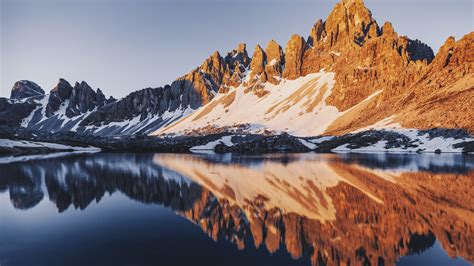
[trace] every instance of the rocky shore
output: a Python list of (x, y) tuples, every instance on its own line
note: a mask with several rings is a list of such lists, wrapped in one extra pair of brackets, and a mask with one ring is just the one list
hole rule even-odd
[[(366, 153), (371, 152), (410, 153), (474, 153), (474, 137), (462, 130), (444, 129), (436, 129), (420, 131), (414, 130), (397, 131), (373, 130), (339, 136), (297, 137), (285, 133), (277, 135), (237, 134), (223, 133), (200, 136), (188, 136), (160, 137), (144, 135), (140, 135), (109, 137), (87, 136), (71, 132), (60, 134), (52, 134), (40, 133), (23, 129), (14, 129), (0, 128), (0, 135), (0, 154), (38, 154), (62, 151), (72, 151), (89, 147), (95, 147), (105, 152), (146, 152), (169, 153), (206, 153), (210, 152), (225, 153), (259, 154), (264, 153), (301, 153), (306, 152), (329, 153)], [(14, 145), (22, 142), (27, 143), (49, 143), (49, 145)]]

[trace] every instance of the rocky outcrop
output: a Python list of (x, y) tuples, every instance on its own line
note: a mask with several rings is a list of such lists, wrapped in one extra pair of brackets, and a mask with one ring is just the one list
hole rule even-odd
[(45, 93), (41, 87), (35, 83), (31, 81), (26, 80), (16, 81), (11, 91), (10, 99), (21, 99), (36, 96), (41, 96), (45, 94)]
[(0, 126), (15, 127), (19, 127), (23, 119), (30, 115), (31, 112), (36, 108), (37, 104), (32, 101), (26, 101), (18, 103), (5, 98), (0, 98)]
[(420, 68), (427, 65), (433, 58), (432, 50), (424, 44), (418, 41), (413, 41), (405, 37), (399, 37), (390, 23), (385, 23), (381, 30), (362, 0), (342, 1), (337, 4), (325, 22), (318, 21), (312, 29), (308, 42), (311, 46), (304, 54), (302, 75), (317, 72), (322, 69), (336, 73), (336, 82), (334, 90), (328, 100), (328, 104), (335, 106), (341, 111), (347, 110), (382, 88), (387, 95), (393, 95), (412, 81)]
[(60, 79), (57, 85), (51, 90), (45, 112), (46, 116), (49, 117), (55, 115), (62, 105), (65, 109), (65, 115), (70, 118), (92, 111), (97, 108), (104, 106), (107, 103), (114, 102), (113, 98), (107, 99), (100, 89), (94, 91), (84, 80), (80, 83), (77, 82), (73, 88), (69, 82), (63, 79)]
[(168, 85), (156, 88), (148, 88), (137, 91), (130, 94), (116, 102), (100, 108), (92, 113), (81, 122), (81, 126), (96, 125), (94, 126), (106, 125), (112, 122), (119, 122), (131, 119), (140, 115), (140, 122), (149, 117), (160, 116), (167, 112), (173, 113), (177, 110), (196, 109), (206, 104), (212, 100), (216, 93), (226, 91), (231, 87), (235, 87), (241, 84), (245, 72), (251, 63), (246, 50), (246, 45), (241, 43), (238, 47), (227, 54), (224, 59), (217, 50), (197, 68)]
[(441, 48), (433, 61), (415, 83), (411, 85), (406, 94), (404, 94), (400, 102), (405, 108), (399, 112), (397, 120), (405, 127), (414, 127), (423, 129), (427, 129), (435, 127), (456, 128), (462, 128), (468, 130), (472, 134), (474, 131), (474, 110), (470, 107), (474, 106), (474, 33), (470, 33), (457, 42), (451, 36)]
[(81, 123), (82, 126), (93, 125), (98, 126), (112, 122), (119, 122), (132, 119), (136, 116), (140, 116), (142, 120), (151, 115), (160, 115), (168, 110), (172, 110), (180, 105), (179, 101), (179, 97), (177, 93), (173, 93), (172, 87), (168, 86), (164, 88), (147, 88), (134, 92), (119, 100), (101, 108), (87, 116)]
[(265, 49), (265, 51), (267, 62), (265, 66), (265, 75), (268, 81), (273, 84), (277, 84), (281, 79), (283, 72), (283, 67), (285, 63), (284, 54), (281, 46), (274, 40), (270, 40)]
[(261, 80), (264, 81), (266, 80), (265, 71), (266, 59), (266, 55), (262, 48), (258, 44), (255, 48), (250, 66), (250, 80), (256, 79), (254, 78), (259, 76)]
[(60, 106), (68, 99), (70, 98), (73, 88), (68, 81), (65, 80), (61, 78), (58, 83), (51, 91), (49, 95), (48, 103), (47, 104), (45, 113), (47, 117), (53, 116), (55, 112), (59, 110)]
[(306, 43), (304, 39), (300, 36), (295, 34), (291, 38), (287, 44), (285, 51), (285, 67), (283, 73), (283, 78), (291, 79), (295, 79), (302, 76), (302, 71), (303, 59), (304, 53), (306, 49)]
[(250, 66), (249, 81), (250, 81), (247, 85), (251, 87), (257, 83), (255, 82), (269, 82), (273, 84), (278, 84), (282, 77), (283, 72), (283, 68), (285, 60), (283, 51), (280, 45), (276, 41), (270, 40), (266, 47), (264, 51), (261, 46), (257, 45), (254, 52)]
[(320, 18), (314, 25), (312, 29), (311, 30), (310, 36), (308, 38), (307, 43), (312, 47), (316, 45), (324, 38), (326, 38), (327, 34), (325, 30), (323, 21)]
[(224, 60), (225, 60), (227, 67), (228, 70), (231, 71), (237, 66), (241, 65), (245, 68), (247, 68), (250, 63), (251, 59), (248, 55), (246, 48), (246, 44), (244, 43), (240, 43), (237, 48), (228, 53)]
[(337, 4), (325, 22), (325, 28), (324, 30), (327, 34), (329, 46), (332, 47), (337, 46), (345, 42), (353, 42), (361, 46), (367, 39), (378, 37), (378, 27), (376, 21), (372, 18), (372, 14), (365, 6), (363, 0), (343, 0)]
[(66, 110), (66, 116), (70, 118), (93, 110), (101, 107), (106, 103), (106, 97), (99, 88), (95, 91), (85, 82), (83, 80), (80, 84), (77, 81), (70, 95), (68, 106)]
[(246, 44), (240, 43), (237, 48), (228, 53), (224, 60), (226, 64), (224, 75), (221, 86), (219, 86), (219, 92), (223, 92), (227, 91), (231, 87), (236, 87), (240, 85), (243, 78), (244, 78), (246, 70), (249, 66), (251, 59), (248, 55), (246, 48)]

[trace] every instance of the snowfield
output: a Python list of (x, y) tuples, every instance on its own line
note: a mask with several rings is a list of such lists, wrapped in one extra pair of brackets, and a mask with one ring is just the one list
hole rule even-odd
[(245, 84), (232, 89), (227, 93), (218, 94), (211, 102), (197, 110), (192, 114), (168, 126), (158, 130), (152, 135), (169, 134), (181, 135), (194, 130), (199, 130), (206, 127), (222, 128), (233, 127), (244, 124), (249, 124), (248, 133), (261, 133), (264, 129), (278, 132), (287, 132), (292, 135), (307, 136), (314, 136), (322, 133), (341, 113), (334, 107), (325, 105), (325, 100), (330, 94), (335, 81), (333, 73), (326, 73), (311, 74), (295, 80), (282, 80), (281, 84), (275, 85), (266, 82), (263, 88), (264, 94), (263, 96), (246, 89)]
[[(293, 80), (282, 80), (280, 84), (276, 85), (265, 83), (262, 90), (249, 91), (245, 84), (233, 89), (226, 93), (219, 94), (210, 102), (197, 110), (192, 114), (156, 131), (151, 135), (160, 135), (164, 134), (181, 135), (197, 132), (205, 134), (206, 130), (223, 128), (230, 129), (242, 129), (241, 125), (246, 125), (244, 131), (248, 133), (262, 133), (266, 131), (271, 131), (277, 134), (284, 132), (296, 136), (317, 136), (323, 134), (328, 127), (337, 119), (357, 106), (342, 112), (335, 107), (326, 104), (326, 99), (331, 95), (335, 80), (335, 73), (327, 72), (318, 72)], [(370, 100), (382, 91), (378, 91), (361, 102), (358, 105)]]

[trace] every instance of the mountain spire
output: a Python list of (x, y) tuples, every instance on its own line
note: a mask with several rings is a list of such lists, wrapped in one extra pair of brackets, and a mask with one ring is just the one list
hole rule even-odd
[[(378, 34), (379, 31), (377, 23), (373, 18), (371, 11), (367, 8), (362, 0), (344, 0), (336, 5), (327, 19), (324, 25), (328, 36), (329, 36), (331, 46), (335, 46), (342, 41), (354, 41), (359, 44), (363, 43), (370, 30), (371, 35)], [(370, 37), (376, 37), (375, 35)]]

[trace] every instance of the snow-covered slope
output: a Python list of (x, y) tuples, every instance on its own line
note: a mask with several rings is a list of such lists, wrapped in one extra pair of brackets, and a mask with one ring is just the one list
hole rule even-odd
[[(255, 133), (263, 133), (268, 130), (277, 133), (285, 132), (297, 136), (315, 136), (323, 134), (329, 125), (346, 112), (348, 112), (353, 108), (341, 113), (336, 107), (326, 104), (326, 99), (331, 95), (335, 80), (335, 73), (318, 72), (293, 80), (283, 80), (277, 85), (266, 83), (262, 84), (262, 89), (249, 90), (244, 84), (236, 88), (232, 88), (229, 92), (217, 95), (213, 100), (192, 114), (153, 133), (153, 135), (168, 134), (203, 134), (224, 129)], [(361, 105), (372, 100), (381, 91), (378, 91), (358, 104)]]
[(35, 97), (28, 99), (23, 99), (22, 101), (28, 100), (36, 104), (36, 108), (31, 112), (29, 116), (23, 119), (21, 123), (21, 127), (41, 131), (52, 133), (65, 132), (71, 131), (83, 134), (90, 134), (104, 136), (108, 136), (131, 135), (139, 133), (145, 134), (153, 132), (162, 127), (167, 125), (180, 118), (189, 114), (193, 109), (178, 109), (172, 112), (167, 111), (161, 115), (157, 115), (149, 114), (147, 118), (141, 119), (141, 114), (130, 119), (118, 122), (111, 122), (103, 125), (93, 126), (95, 125), (83, 126), (79, 124), (91, 114), (95, 112), (98, 108), (77, 116), (71, 117), (66, 116), (66, 111), (69, 101), (63, 102), (55, 113), (48, 117), (46, 114), (49, 94), (40, 97)]
[(118, 136), (140, 134), (146, 134), (154, 132), (160, 128), (168, 125), (177, 120), (190, 114), (193, 110), (189, 108), (185, 109), (178, 109), (171, 112), (167, 111), (161, 115), (155, 114), (149, 114), (147, 118), (141, 119), (141, 115), (138, 115), (129, 120), (118, 122), (111, 122), (107, 124), (98, 126), (89, 125), (85, 127), (81, 126), (73, 128), (73, 131), (81, 133), (98, 135), (103, 136)]

